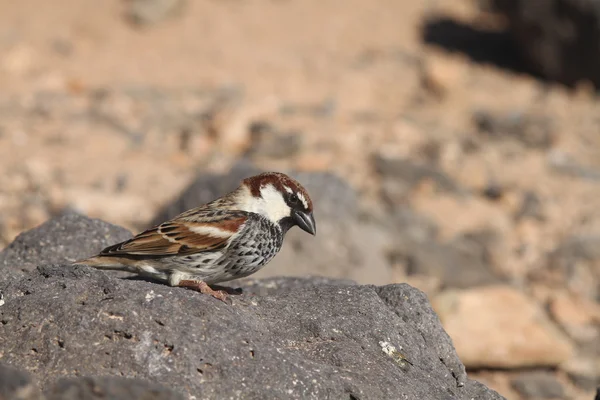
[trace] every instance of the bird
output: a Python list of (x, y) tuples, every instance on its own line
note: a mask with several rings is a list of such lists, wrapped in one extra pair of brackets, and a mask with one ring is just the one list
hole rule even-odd
[(271, 261), (282, 247), (285, 235), (292, 227), (297, 226), (311, 235), (316, 236), (316, 226), (311, 198), (305, 188), (296, 180), (281, 172), (266, 172), (243, 179), (236, 189), (208, 203), (184, 212), (171, 219), (146, 230), (125, 241), (107, 247), (95, 256), (73, 262), (78, 265), (84, 265), (104, 270), (120, 270), (134, 273), (139, 276), (150, 278), (174, 287), (181, 287), (197, 291), (223, 301), (228, 298), (226, 291), (212, 289), (212, 285), (252, 275)]

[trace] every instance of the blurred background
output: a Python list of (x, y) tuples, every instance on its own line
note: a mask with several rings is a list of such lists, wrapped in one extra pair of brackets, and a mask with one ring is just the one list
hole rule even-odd
[(69, 208), (138, 231), (236, 187), (240, 179), (262, 170), (288, 171), (306, 185), (315, 203), (319, 233), (315, 239), (293, 229), (281, 254), (258, 275), (323, 275), (372, 284), (407, 282), (426, 291), (471, 375), (511, 399), (592, 399), (600, 380), (600, 107), (596, 88), (600, 81), (600, 1), (588, 0), (441, 0), (435, 1), (307, 0), (0, 0), (0, 250), (22, 232)]

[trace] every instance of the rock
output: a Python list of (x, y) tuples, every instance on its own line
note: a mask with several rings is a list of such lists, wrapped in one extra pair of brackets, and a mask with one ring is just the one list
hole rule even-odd
[(487, 386), (500, 393), (508, 399), (519, 399), (520, 397), (518, 393), (512, 388), (510, 380), (512, 374), (505, 370), (494, 370), (484, 369), (482, 370), (470, 371), (469, 374), (470, 377)]
[(273, 97), (269, 97), (263, 100), (242, 106), (239, 98), (231, 100), (227, 103), (218, 107), (210, 118), (207, 127), (209, 134), (213, 136), (216, 140), (217, 147), (225, 154), (245, 154), (251, 145), (251, 126), (254, 121), (268, 119), (269, 116), (277, 113), (280, 105), (279, 99)]
[(512, 232), (514, 223), (512, 219), (498, 206), (479, 197), (473, 196), (457, 196), (449, 194), (423, 195), (411, 203), (414, 210), (438, 223), (438, 234), (441, 239), (450, 240), (477, 232), (493, 232), (500, 238)]
[[(426, 295), (420, 291), (418, 295), (410, 292), (412, 288), (405, 284), (400, 285), (387, 285), (376, 289), (377, 293), (386, 304), (401, 318), (406, 321), (419, 321), (416, 327), (423, 335), (429, 335), (435, 331), (435, 337), (431, 338), (436, 343), (440, 356), (440, 361), (450, 370), (460, 386), (464, 385), (466, 378), (466, 372), (464, 367), (454, 355), (454, 350), (451, 339), (446, 332), (435, 328), (440, 324), (440, 321), (430, 305)], [(406, 310), (400, 314), (399, 310)], [(427, 312), (423, 313), (424, 308)]]
[(532, 275), (532, 279), (544, 280), (549, 281), (549, 283), (562, 289), (569, 288), (572, 292), (577, 293), (589, 299), (595, 299), (600, 297), (600, 235), (575, 235), (566, 239), (547, 255), (547, 259), (548, 267)]
[(298, 115), (311, 116), (317, 118), (327, 118), (333, 116), (338, 109), (338, 105), (336, 99), (332, 98), (324, 98), (323, 100), (314, 102), (302, 103), (298, 103), (286, 102), (280, 105), (279, 109), (279, 113), (286, 116), (294, 116)]
[(373, 160), (375, 168), (384, 180), (390, 179), (395, 182), (399, 182), (405, 186), (407, 191), (412, 189), (424, 180), (429, 180), (434, 182), (436, 187), (444, 191), (455, 193), (461, 191), (452, 179), (443, 172), (438, 170), (436, 167), (426, 164), (422, 164), (408, 159), (394, 158), (388, 158), (381, 155), (376, 155)]
[[(383, 229), (381, 224), (367, 220), (361, 216), (356, 193), (346, 182), (332, 174), (320, 172), (302, 173), (290, 172), (309, 192), (315, 206), (314, 212), (318, 228), (318, 237), (313, 237), (295, 228), (288, 232), (282, 249), (272, 261), (253, 277), (265, 277), (279, 275), (297, 276), (314, 275), (352, 279), (361, 283), (382, 284), (391, 282), (391, 273), (386, 255), (390, 235)], [(169, 219), (186, 210), (208, 202), (233, 190), (238, 186), (243, 178), (262, 172), (251, 164), (243, 162), (236, 165), (227, 174), (202, 174), (175, 200), (158, 213), (152, 224), (157, 224)]]
[[(38, 267), (24, 278), (3, 287), (6, 302), (0, 309), (0, 350), (3, 362), (35, 372), (43, 390), (63, 390), (73, 396), (89, 392), (90, 386), (110, 396), (139, 396), (143, 393), (158, 393), (155, 398), (178, 398), (166, 391), (152, 392), (151, 386), (114, 381), (115, 387), (109, 390), (106, 378), (94, 378), (55, 384), (58, 379), (76, 376), (117, 376), (140, 379), (180, 390), (185, 395), (200, 398), (233, 398), (256, 399), (270, 398), (439, 399), (502, 399), (500, 395), (468, 379), (448, 337), (423, 293), (407, 285), (365, 286), (320, 278), (282, 278), (249, 282), (242, 295), (233, 296), (231, 305), (199, 293), (142, 280), (120, 279), (114, 274), (83, 266), (47, 264)], [(63, 242), (44, 227), (38, 232), (29, 232), (53, 246)], [(87, 219), (92, 236), (105, 231), (106, 226)], [(65, 254), (71, 254), (79, 244), (72, 241), (63, 244)], [(76, 230), (87, 221), (80, 216), (72, 222)]]
[(545, 217), (544, 208), (540, 199), (538, 195), (534, 192), (529, 191), (524, 193), (521, 202), (520, 206), (518, 210), (515, 214), (515, 219), (518, 221), (524, 219), (531, 219), (539, 221), (544, 221)]
[(155, 24), (169, 17), (180, 14), (186, 4), (186, 0), (133, 0), (129, 2), (126, 14), (127, 18), (133, 23), (139, 25), (150, 25)]
[(390, 256), (393, 261), (401, 260), (406, 266), (406, 272), (407, 276), (419, 275), (432, 276), (439, 279), (443, 287), (450, 288), (466, 288), (503, 282), (502, 278), (494, 273), (490, 259), (489, 245), (477, 241), (474, 237), (464, 236), (458, 237), (447, 243), (441, 243), (430, 238), (422, 240), (412, 238), (403, 232), (399, 232), (396, 237), (393, 248), (390, 252)]
[[(594, 390), (600, 383), (600, 354), (594, 354), (594, 350), (590, 352), (587, 352), (567, 361), (566, 363), (561, 364), (561, 370), (565, 371), (573, 383), (585, 390)], [(597, 341), (594, 349), (598, 352)]]
[(42, 400), (43, 398), (39, 390), (35, 384), (31, 376), (27, 373), (6, 365), (0, 364), (0, 399), (5, 400)]
[(600, 304), (578, 296), (577, 297), (564, 293), (559, 293), (553, 297), (550, 303), (549, 308), (554, 320), (558, 322), (568, 335), (579, 342), (593, 341), (597, 343), (600, 341), (600, 329), (595, 325), (600, 323)]
[(600, 57), (597, 51), (600, 45), (600, 37), (597, 32), (600, 25), (600, 8), (596, 0), (567, 0), (545, 1), (511, 0), (494, 0), (494, 9), (505, 15), (508, 20), (510, 32), (514, 38), (514, 42), (531, 69), (536, 73), (548, 79), (571, 85), (583, 80), (589, 81), (598, 86), (600, 82)]
[(90, 256), (110, 245), (127, 239), (132, 236), (130, 232), (123, 228), (95, 219), (89, 219), (71, 211), (67, 211), (61, 215), (48, 221), (36, 228), (22, 233), (8, 246), (0, 254), (0, 268), (26, 271), (31, 270), (41, 263), (49, 263), (70, 262)]
[(79, 400), (83, 399), (88, 400), (100, 399), (123, 400), (137, 399), (152, 400), (184, 400), (185, 397), (181, 394), (157, 384), (152, 383), (135, 379), (127, 379), (119, 377), (86, 377), (80, 378), (61, 379), (51, 388), (46, 393), (46, 400)]
[(526, 114), (519, 111), (506, 114), (499, 114), (486, 110), (479, 110), (474, 113), (473, 118), (476, 127), (479, 132), (491, 138), (495, 138), (502, 139), (511, 138), (518, 141), (529, 148), (538, 149), (547, 149), (551, 147), (554, 141), (555, 135), (552, 120), (545, 116), (538, 116)]
[(536, 371), (523, 373), (513, 379), (511, 383), (513, 388), (523, 396), (526, 398), (547, 399), (560, 399), (565, 397), (565, 393), (562, 385), (556, 378), (554, 374), (547, 372)]
[(251, 145), (246, 151), (246, 155), (250, 157), (287, 158), (293, 157), (300, 151), (302, 144), (302, 136), (295, 132), (290, 132), (284, 133), (280, 132), (274, 126), (267, 122), (260, 121), (251, 123), (249, 128)]
[[(380, 295), (373, 287), (338, 284), (315, 284), (310, 278), (295, 287), (272, 288), (266, 296), (241, 295), (231, 306), (197, 293), (143, 281), (121, 280), (87, 267), (46, 264), (6, 291), (6, 303), (0, 310), (0, 348), (7, 362), (36, 371), (44, 386), (65, 375), (120, 375), (139, 378), (178, 388), (205, 398), (238, 398), (242, 392), (245, 398), (307, 398), (326, 394), (334, 398), (352, 394), (355, 398), (400, 399), (470, 398), (472, 392), (484, 390), (488, 399), (501, 397), (465, 379), (464, 369), (422, 293), (406, 285), (389, 286)], [(383, 345), (395, 348), (402, 357), (385, 355)]]
[(508, 286), (497, 285), (463, 290), (452, 290), (446, 291), (435, 297), (432, 303), (448, 333), (452, 338), (457, 351), (467, 368), (519, 368), (533, 366), (543, 366), (554, 367), (571, 358), (574, 350), (569, 340), (548, 320), (543, 311), (535, 303), (520, 292)]
[(482, 195), (487, 199), (492, 201), (496, 201), (501, 200), (505, 193), (505, 189), (500, 185), (496, 183), (490, 182), (483, 188)]
[(13, 400), (88, 400), (99, 399), (126, 400), (135, 399), (158, 400), (184, 400), (183, 395), (159, 385), (137, 379), (128, 379), (120, 377), (85, 377), (61, 379), (46, 391), (43, 395), (29, 374), (13, 367), (0, 364), (0, 399)]
[(559, 174), (595, 183), (600, 182), (600, 172), (597, 167), (583, 164), (571, 155), (560, 151), (561, 150), (554, 150), (549, 153), (547, 159), (547, 164), (551, 170)]

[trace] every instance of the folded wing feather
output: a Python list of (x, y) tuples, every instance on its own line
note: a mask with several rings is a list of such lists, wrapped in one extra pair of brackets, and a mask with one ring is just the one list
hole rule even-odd
[(239, 213), (231, 215), (223, 215), (216, 218), (208, 218), (204, 220), (190, 221), (179, 219), (169, 221), (141, 233), (131, 239), (103, 250), (100, 255), (109, 256), (127, 255), (150, 256), (158, 257), (162, 256), (183, 255), (216, 250), (227, 246), (230, 240), (247, 220), (247, 216)]

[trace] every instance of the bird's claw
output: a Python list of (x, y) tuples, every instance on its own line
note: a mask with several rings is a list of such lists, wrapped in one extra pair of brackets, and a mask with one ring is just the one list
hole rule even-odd
[(228, 295), (224, 290), (215, 290), (210, 287), (207, 283), (203, 281), (193, 280), (181, 280), (178, 286), (186, 288), (192, 290), (200, 292), (200, 293), (209, 295), (213, 297), (226, 303), (230, 303)]

